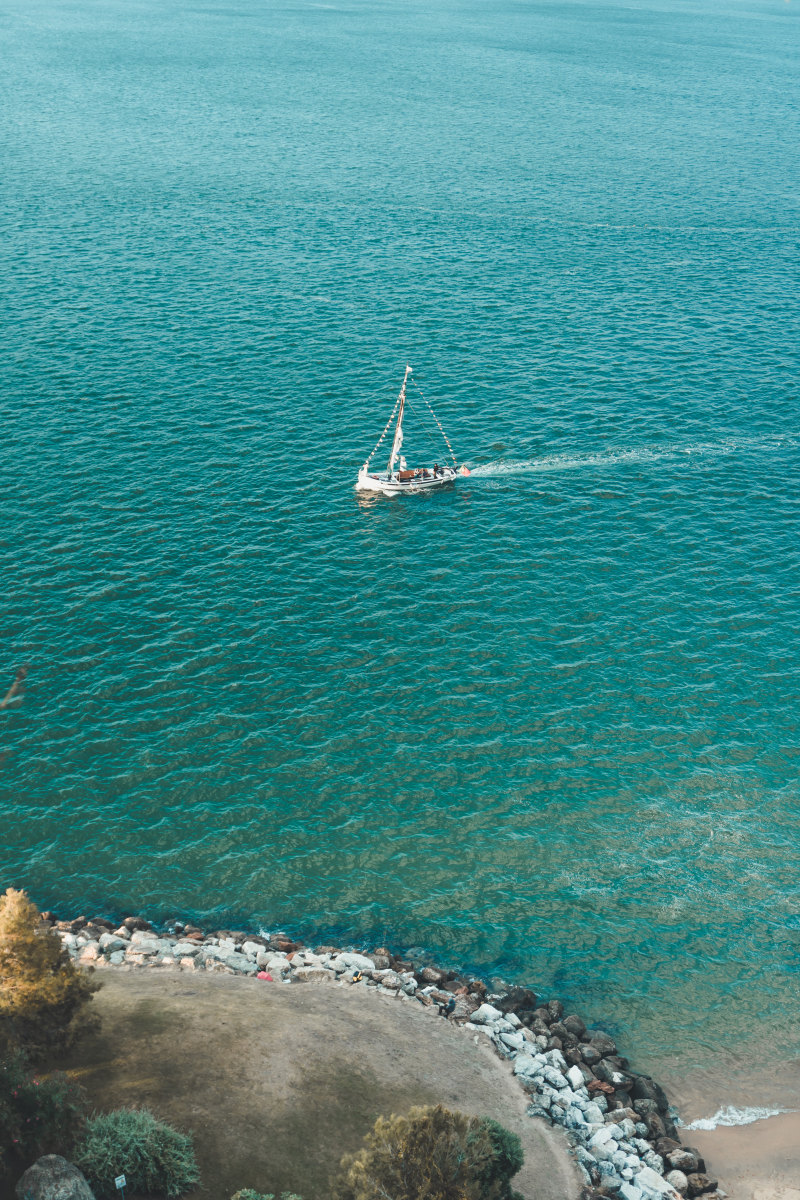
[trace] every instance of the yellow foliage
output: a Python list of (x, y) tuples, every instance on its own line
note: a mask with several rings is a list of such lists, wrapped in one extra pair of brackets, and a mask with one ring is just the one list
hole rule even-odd
[(73, 1036), (76, 1016), (98, 986), (75, 968), (59, 940), (42, 921), (39, 911), (23, 892), (10, 888), (0, 898), (0, 1033), (4, 1033), (6, 1041), (16, 1040), (34, 1054), (67, 1047)]

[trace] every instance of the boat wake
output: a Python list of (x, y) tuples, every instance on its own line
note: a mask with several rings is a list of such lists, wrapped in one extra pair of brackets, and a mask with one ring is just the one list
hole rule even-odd
[(720, 1126), (730, 1127), (746, 1125), (795, 1110), (782, 1108), (773, 1109), (762, 1107), (750, 1107), (738, 1108), (734, 1106), (728, 1106), (718, 1110), (714, 1117), (698, 1119), (683, 1127), (690, 1130), (712, 1130)]
[(471, 467), (471, 475), (475, 478), (493, 478), (529, 474), (577, 471), (690, 459), (706, 459), (748, 451), (770, 452), (796, 445), (798, 439), (779, 435), (766, 438), (731, 438), (716, 442), (654, 447), (642, 447), (586, 453), (563, 453), (530, 460), (497, 461)]

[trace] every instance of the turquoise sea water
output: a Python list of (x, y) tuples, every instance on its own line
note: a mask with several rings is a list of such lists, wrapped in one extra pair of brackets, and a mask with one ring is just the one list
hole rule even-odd
[[(313, 4), (233, 0), (3, 0), (0, 4), (0, 364), (3, 622), (0, 693), (28, 663), (26, 694), (0, 713), (0, 877), (64, 913), (132, 911), (424, 947), (441, 960), (539, 984), (616, 1030), (629, 1055), (673, 1082), (695, 1071), (706, 1101), (752, 1095), (733, 1081), (769, 1049), (797, 1062), (800, 928), (798, 414), (798, 190), (800, 9), (793, 3), (585, 3), (455, 0)], [(391, 409), (407, 360), (473, 476), (432, 497), (358, 500), (352, 486)]]

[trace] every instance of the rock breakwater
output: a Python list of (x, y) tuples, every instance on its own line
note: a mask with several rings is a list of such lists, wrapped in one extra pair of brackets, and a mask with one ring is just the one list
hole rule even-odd
[(585, 1185), (584, 1200), (613, 1196), (625, 1200), (679, 1200), (684, 1197), (720, 1200), (726, 1195), (705, 1172), (705, 1163), (697, 1150), (681, 1145), (665, 1092), (649, 1076), (633, 1070), (605, 1031), (589, 1028), (577, 1014), (567, 1014), (557, 998), (542, 1004), (531, 989), (519, 987), (490, 992), (482, 980), (422, 962), (413, 951), (398, 955), (384, 947), (367, 953), (334, 946), (308, 947), (282, 933), (256, 934), (226, 929), (208, 933), (191, 924), (173, 923), (159, 929), (140, 917), (128, 917), (118, 925), (104, 918), (60, 920), (48, 912), (44, 916), (76, 963), (87, 968), (128, 970), (149, 969), (186, 972), (209, 971), (257, 977), (268, 983), (312, 984), (365, 987), (388, 997), (420, 1004), (439, 1013), (476, 1040), (486, 1040), (498, 1055), (510, 1062), (513, 1074), (529, 1097), (528, 1116), (561, 1126), (569, 1137)]

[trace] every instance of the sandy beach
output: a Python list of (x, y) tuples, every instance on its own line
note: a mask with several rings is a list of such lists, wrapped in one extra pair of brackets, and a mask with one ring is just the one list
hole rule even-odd
[(721, 1127), (708, 1131), (694, 1130), (686, 1131), (685, 1137), (704, 1154), (709, 1172), (719, 1178), (721, 1184), (734, 1200), (800, 1200), (800, 1113), (787, 1113), (741, 1126)]

